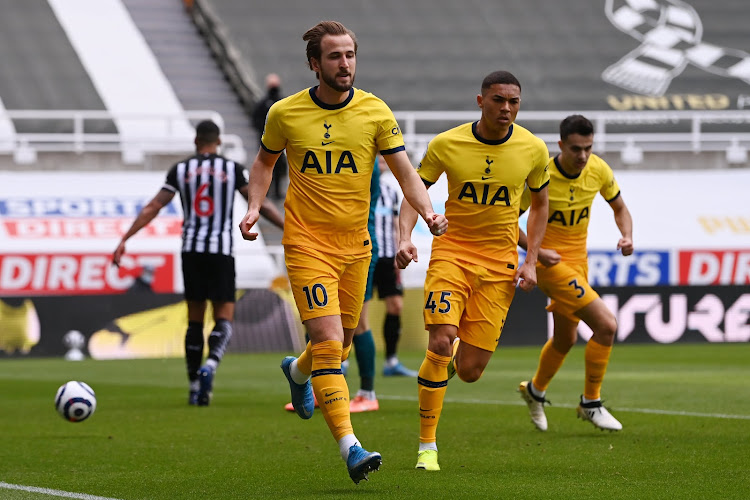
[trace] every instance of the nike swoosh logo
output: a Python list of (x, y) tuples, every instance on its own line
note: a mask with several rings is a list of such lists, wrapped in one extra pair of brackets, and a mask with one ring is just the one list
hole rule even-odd
[(487, 177), (482, 176), (481, 178), (482, 180), (486, 180), (491, 178), (491, 176)]
[(338, 390), (340, 391), (336, 391), (329, 393), (325, 393), (324, 395), (325, 397), (329, 397), (335, 394), (343, 392), (344, 391)]
[(426, 412), (433, 411), (432, 409), (422, 409), (420, 406), (419, 410), (422, 412)]
[(326, 146), (335, 142), (336, 141), (323, 142), (323, 141), (321, 142), (322, 146)]

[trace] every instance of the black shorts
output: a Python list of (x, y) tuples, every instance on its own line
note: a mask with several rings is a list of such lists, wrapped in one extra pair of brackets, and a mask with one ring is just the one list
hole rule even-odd
[(236, 284), (235, 262), (234, 257), (226, 255), (182, 252), (182, 268), (184, 284), (184, 295), (186, 300), (195, 301), (203, 301), (208, 300), (220, 302), (235, 302)]
[(399, 295), (403, 295), (403, 289), (401, 283), (394, 266), (394, 257), (383, 257), (378, 259), (375, 267), (374, 280), (374, 284), (377, 288), (379, 298), (383, 299), (390, 296)]

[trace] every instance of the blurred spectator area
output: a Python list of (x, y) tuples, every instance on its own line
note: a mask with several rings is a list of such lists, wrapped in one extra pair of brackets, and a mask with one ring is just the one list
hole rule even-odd
[(396, 113), (415, 163), (433, 134), (477, 117), (476, 99), (483, 76), (496, 69), (512, 71), (523, 84), (522, 109), (517, 122), (543, 137), (554, 155), (558, 120), (570, 113), (585, 113), (597, 126), (596, 149), (616, 168), (691, 168), (748, 166), (750, 139), (750, 36), (746, 30), (747, 0), (628, 1), (590, 0), (503, 2), (476, 0), (456, 3), (443, 0), (385, 0), (375, 3), (340, 0), (251, 2), (223, 0), (0, 0), (0, 51), (6, 64), (0, 76), (0, 168), (60, 168), (59, 154), (75, 153), (75, 162), (64, 162), (67, 168), (156, 168), (192, 150), (192, 127), (199, 119), (212, 118), (223, 124), (225, 153), (243, 162), (254, 156), (257, 145), (248, 114), (268, 72), (280, 74), (286, 96), (316, 83), (307, 65), (302, 32), (323, 19), (338, 19), (358, 34), (359, 46), (356, 86), (383, 98)]

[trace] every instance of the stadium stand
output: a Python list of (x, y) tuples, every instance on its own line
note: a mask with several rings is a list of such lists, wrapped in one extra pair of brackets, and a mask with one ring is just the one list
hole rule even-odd
[[(208, 5), (223, 23), (223, 32), (256, 74), (280, 73), (287, 94), (315, 83), (305, 63), (301, 33), (318, 20), (337, 18), (356, 32), (360, 43), (357, 85), (383, 98), (397, 112), (404, 131), (423, 135), (409, 138), (416, 157), (433, 133), (475, 116), (457, 113), (451, 120), (445, 112), (473, 111), (478, 81), (490, 71), (502, 67), (516, 73), (523, 85), (523, 104), (519, 122), (546, 136), (553, 151), (558, 120), (572, 112), (584, 112), (597, 122), (599, 153), (618, 153), (607, 156), (615, 168), (633, 166), (682, 168), (747, 164), (746, 150), (750, 145), (750, 45), (741, 19), (747, 8), (740, 0), (675, 2), (668, 0), (640, 2), (622, 0), (549, 2), (543, 0), (503, 3), (481, 0), (466, 2), (385, 0), (375, 5), (363, 2), (280, 0), (252, 6), (233, 0), (196, 0), (196, 4)], [(637, 87), (650, 79), (663, 83), (660, 87)], [(640, 59), (634, 58), (638, 50), (648, 52)], [(694, 153), (707, 152), (698, 159)]]
[[(3, 52), (10, 63), (0, 79), (0, 150), (13, 156), (0, 155), (0, 168), (23, 169), (30, 165), (38, 169), (74, 168), (87, 170), (160, 168), (192, 150), (193, 124), (202, 119), (212, 118), (224, 128), (225, 154), (240, 161), (247, 159), (242, 139), (234, 130), (251, 138), (249, 122), (237, 108), (237, 100), (180, 2), (132, 2), (130, 10), (119, 0), (60, 2), (53, 0), (32, 0), (28, 2), (6, 2), (11, 16), (4, 16), (2, 22)], [(178, 66), (202, 73), (188, 81), (176, 70)], [(227, 131), (222, 112), (229, 116), (231, 129)], [(197, 86), (203, 94), (193, 92)]]
[[(750, 137), (750, 48), (743, 21), (747, 9), (744, 0), (647, 1), (622, 0), (503, 3), (481, 0), (458, 3), (445, 0), (385, 0), (375, 5), (365, 2), (282, 0), (249, 4), (238, 0), (118, 0), (61, 2), (57, 0), (3, 1), (9, 14), (0, 21), (0, 38), (9, 68), (0, 75), (0, 99), (6, 111), (0, 114), (0, 152), (13, 152), (12, 160), (0, 153), (0, 167), (11, 168), (22, 162), (49, 169), (55, 164), (36, 152), (62, 150), (85, 153), (78, 162), (84, 169), (88, 158), (98, 158), (89, 168), (153, 168), (156, 164), (142, 146), (105, 161), (97, 154), (122, 149), (128, 142), (127, 128), (123, 127), (121, 111), (163, 113), (167, 129), (171, 119), (194, 121), (212, 110), (226, 127), (225, 143), (243, 160), (254, 153), (257, 144), (246, 115), (260, 91), (263, 76), (271, 71), (280, 74), (287, 95), (315, 83), (304, 59), (301, 32), (323, 18), (337, 18), (356, 31), (360, 45), (357, 85), (383, 98), (398, 115), (415, 159), (433, 133), (473, 117), (477, 81), (490, 70), (504, 67), (514, 72), (524, 85), (520, 123), (545, 136), (554, 151), (554, 133), (558, 119), (572, 112), (584, 112), (597, 123), (597, 146), (614, 167), (718, 167), (746, 165)], [(83, 41), (104, 32), (100, 45), (131, 49), (109, 55), (112, 66), (99, 73)], [(128, 82), (143, 101), (127, 106), (117, 83), (102, 80), (128, 69), (141, 76)], [(32, 131), (69, 136), (30, 137)], [(80, 8), (84, 14), (63, 15)]]
[[(413, 1), (385, 0), (375, 6), (366, 2), (346, 2), (323, 0), (313, 3), (302, 0), (279, 0), (255, 5), (251, 8), (238, 0), (198, 0), (212, 5), (241, 54), (259, 75), (274, 71), (280, 74), (288, 92), (308, 86), (315, 81), (305, 63), (301, 33), (316, 22), (328, 18), (340, 20), (356, 32), (360, 42), (357, 84), (381, 97), (396, 110), (474, 110), (477, 81), (492, 69), (501, 68), (512, 70), (524, 85), (524, 109), (529, 110), (597, 110), (612, 109), (607, 101), (620, 90), (602, 81), (601, 73), (639, 45), (639, 41), (619, 30), (607, 17), (607, 13), (629, 2), (575, 0), (564, 2), (537, 0), (515, 2), (424, 0)], [(709, 0), (691, 0), (688, 23), (702, 24), (705, 42), (729, 49), (750, 49), (746, 30), (740, 14), (747, 11), (747, 3), (740, 0), (725, 0), (718, 4)], [(725, 94), (731, 97), (750, 92), (747, 82), (737, 78), (718, 77), (694, 65), (675, 81), (671, 93)], [(669, 6), (674, 2), (631, 2)], [(659, 12), (643, 12), (644, 17)]]
[(198, 32), (195, 25), (185, 13), (185, 8), (181, 2), (172, 0), (122, 0), (149, 45), (184, 109), (193, 110), (212, 110), (221, 115), (226, 130), (231, 134), (239, 136), (244, 144), (250, 149), (255, 147), (255, 133), (252, 129), (245, 107), (238, 102), (238, 97), (211, 53), (204, 39)]
[[(2, 4), (4, 15), (0, 17), (0, 45), (2, 49), (4, 68), (0, 75), (0, 95), (4, 108), (10, 110), (89, 110), (104, 111), (106, 108), (57, 18), (46, 0), (32, 0), (25, 2), (16, 2), (5, 0)], [(0, 131), (1, 135), (28, 132), (72, 132), (69, 124), (61, 121), (11, 120), (5, 116)], [(116, 129), (110, 120), (105, 123), (91, 123), (87, 131), (114, 133)]]

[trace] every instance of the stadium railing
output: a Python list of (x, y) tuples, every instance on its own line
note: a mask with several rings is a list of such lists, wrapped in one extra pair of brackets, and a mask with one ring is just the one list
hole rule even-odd
[(255, 102), (264, 95), (264, 91), (254, 83), (257, 79), (251, 67), (244, 62), (240, 52), (231, 41), (227, 28), (214, 11), (210, 2), (198, 1), (185, 1), (186, 7), (195, 25), (200, 32), (229, 83), (234, 90), (244, 109), (248, 114), (252, 113)]
[[(134, 114), (115, 116), (106, 110), (0, 110), (0, 123), (12, 124), (0, 128), (0, 154), (12, 154), (16, 164), (34, 164), (37, 152), (65, 153), (110, 152), (120, 153), (124, 164), (142, 163), (145, 154), (181, 154), (190, 150), (193, 137), (184, 135), (185, 127), (174, 126), (179, 122), (184, 125), (185, 119), (194, 122), (204, 119), (213, 119), (223, 130), (224, 120), (218, 112), (202, 110), (190, 110), (179, 116)], [(619, 154), (623, 164), (634, 165), (642, 163), (645, 155), (652, 153), (723, 153), (727, 165), (747, 164), (750, 145), (750, 110), (730, 110), (726, 111), (588, 111), (582, 112), (594, 123), (596, 136), (594, 152)], [(438, 132), (459, 124), (476, 120), (479, 114), (474, 111), (396, 111), (395, 115), (402, 129), (407, 148), (415, 159), (421, 158), (429, 142)], [(558, 122), (575, 111), (520, 111), (516, 121), (544, 139), (551, 151), (557, 150)], [(146, 133), (142, 136), (124, 136), (115, 131), (109, 133), (91, 132), (104, 121), (144, 122), (144, 130), (161, 130), (158, 134)], [(247, 156), (240, 136), (223, 133), (223, 152), (227, 156), (244, 164)], [(38, 131), (30, 132), (13, 130), (12, 121), (34, 122)]]
[[(727, 165), (747, 163), (750, 146), (750, 110), (729, 110), (722, 111), (519, 111), (516, 121), (543, 139), (551, 150), (557, 150), (559, 122), (568, 115), (583, 114), (594, 123), (596, 137), (594, 149), (597, 153), (619, 153), (623, 164), (632, 165), (642, 163), (644, 153), (693, 153), (716, 152), (725, 153)], [(421, 158), (429, 142), (437, 133), (432, 130), (439, 121), (441, 130), (463, 123), (478, 120), (479, 112), (411, 111), (400, 111), (394, 113), (401, 127), (408, 150), (417, 158)]]
[[(34, 132), (19, 132), (11, 126), (0, 127), (0, 154), (12, 154), (16, 164), (34, 164), (38, 153), (87, 153), (96, 152), (121, 153), (123, 164), (134, 164), (143, 163), (145, 154), (180, 154), (191, 151), (194, 134), (185, 135), (185, 120), (196, 122), (211, 118), (223, 131), (225, 122), (220, 114), (210, 110), (189, 110), (177, 116), (139, 114), (114, 114), (103, 110), (0, 110), (0, 123), (12, 124), (13, 121), (34, 123)], [(105, 122), (126, 121), (132, 124), (143, 123), (143, 131), (150, 131), (141, 136), (124, 136), (117, 132), (106, 133), (90, 131)], [(222, 134), (222, 151), (228, 157), (243, 164), (246, 159), (246, 154), (241, 137), (233, 134)]]

